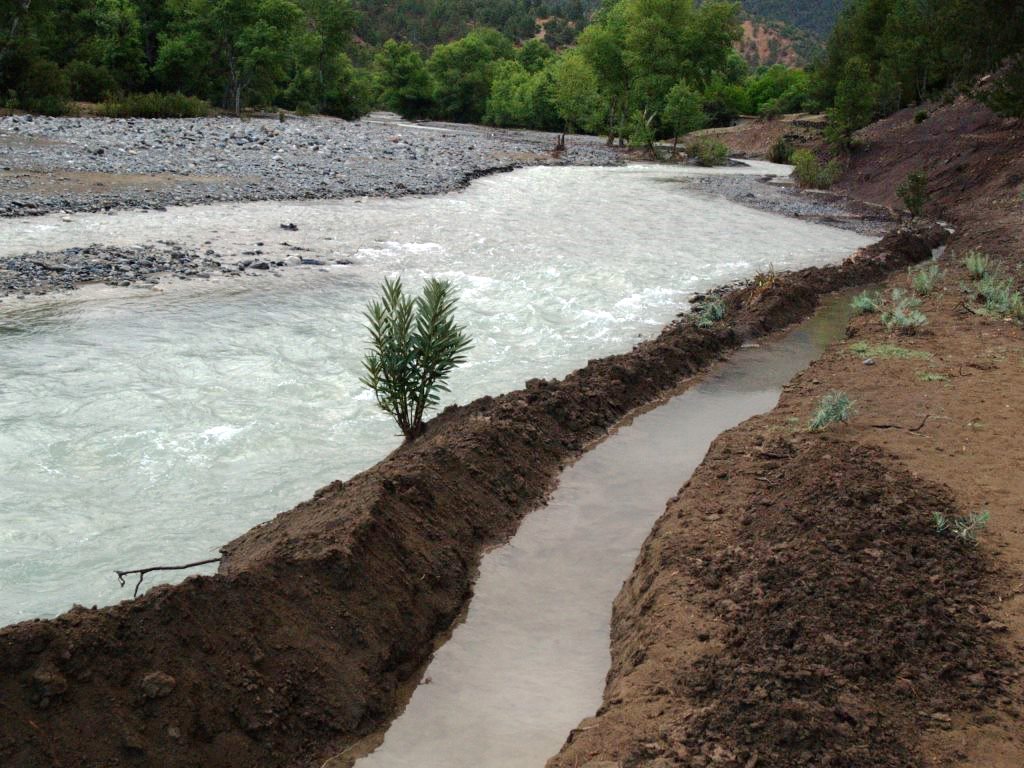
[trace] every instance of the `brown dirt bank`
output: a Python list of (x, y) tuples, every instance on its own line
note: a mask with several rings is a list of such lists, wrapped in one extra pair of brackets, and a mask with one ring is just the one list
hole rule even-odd
[[(1024, 288), (1021, 215), (1022, 123), (1002, 120), (976, 104), (964, 100), (934, 108), (926, 122), (914, 124), (912, 109), (864, 130), (867, 147), (854, 155), (843, 185), (850, 195), (892, 206), (895, 186), (913, 169), (928, 167), (933, 213), (950, 219), (958, 230), (940, 264), (944, 272), (934, 292), (921, 301), (929, 325), (915, 336), (890, 335), (874, 314), (852, 320), (848, 342), (836, 346), (789, 385), (776, 410), (723, 435), (656, 526), (615, 606), (612, 629), (613, 661), (601, 710), (574, 732), (550, 768), (598, 766), (956, 766), (1016, 768), (1024, 764), (1024, 443), (1024, 332), (1018, 324), (977, 313), (978, 299), (959, 258), (967, 248), (983, 248), (1018, 290)], [(845, 390), (858, 405), (852, 423), (819, 436), (804, 429), (820, 397), (830, 390)], [(992, 518), (976, 549), (936, 534), (931, 514), (960, 515), (985, 510)], [(909, 289), (906, 276), (891, 277), (889, 286)]]
[(15, 766), (161, 765), (166, 766), (308, 765), (379, 725), (393, 709), (397, 686), (425, 660), (435, 636), (451, 623), (468, 597), (474, 568), (482, 548), (509, 535), (525, 512), (541, 503), (561, 467), (630, 410), (651, 400), (743, 340), (786, 325), (811, 313), (820, 292), (874, 280), (891, 270), (926, 258), (939, 233), (895, 233), (837, 266), (783, 276), (765, 292), (739, 288), (727, 295), (731, 322), (703, 331), (683, 319), (627, 354), (597, 360), (561, 381), (531, 381), (526, 389), (447, 410), (431, 423), (425, 437), (351, 480), (327, 485), (314, 498), (227, 545), (220, 574), (153, 589), (141, 598), (101, 610), (76, 609), (52, 621), (27, 622), (0, 630), (0, 764)]

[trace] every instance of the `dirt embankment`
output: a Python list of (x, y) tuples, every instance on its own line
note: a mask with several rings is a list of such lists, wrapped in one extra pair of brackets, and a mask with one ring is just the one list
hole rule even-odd
[(397, 686), (427, 658), (435, 637), (449, 626), (469, 595), (472, 574), (482, 548), (510, 534), (523, 514), (542, 501), (560, 467), (628, 411), (655, 398), (745, 339), (777, 329), (811, 313), (820, 292), (874, 280), (894, 269), (927, 258), (938, 234), (894, 234), (836, 267), (806, 270), (780, 279), (752, 299), (750, 289), (727, 294), (730, 322), (703, 331), (684, 319), (627, 354), (595, 361), (561, 381), (533, 381), (523, 390), (448, 410), (432, 422), (427, 435), (351, 481), (326, 486), (312, 499), (227, 545), (220, 574), (155, 588), (137, 600), (100, 610), (76, 609), (52, 621), (27, 622), (0, 630), (0, 764), (15, 766), (163, 765), (168, 766), (307, 765), (381, 724), (393, 710)]
[[(777, 410), (724, 434), (655, 527), (615, 604), (611, 666), (602, 709), (575, 731), (550, 768), (597, 766), (959, 766), (1009, 768), (1024, 765), (1024, 505), (1024, 449), (1019, 438), (1024, 412), (1024, 331), (1019, 324), (986, 313), (960, 257), (968, 248), (981, 248), (992, 257), (991, 267), (1024, 289), (1021, 243), (1021, 126), (964, 101), (936, 109), (920, 124), (909, 111), (864, 130), (867, 148), (853, 157), (843, 188), (872, 202), (894, 205), (896, 184), (911, 170), (929, 169), (932, 213), (953, 222), (958, 230), (939, 265), (943, 273), (919, 307), (929, 323), (914, 336), (890, 334), (874, 313), (852, 320), (846, 343), (837, 345), (786, 388)], [(820, 398), (832, 389), (847, 392), (858, 408), (851, 422), (814, 435), (805, 428)], [(984, 512), (991, 516), (976, 548), (937, 532), (934, 514), (951, 518)], [(907, 276), (896, 274), (885, 287), (910, 291)]]

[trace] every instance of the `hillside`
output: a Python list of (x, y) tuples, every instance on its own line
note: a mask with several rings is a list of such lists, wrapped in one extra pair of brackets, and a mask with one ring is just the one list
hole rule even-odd
[(827, 37), (833, 28), (840, 13), (845, 4), (845, 0), (742, 0), (742, 6), (750, 13), (768, 19), (775, 19), (786, 22), (823, 38)]

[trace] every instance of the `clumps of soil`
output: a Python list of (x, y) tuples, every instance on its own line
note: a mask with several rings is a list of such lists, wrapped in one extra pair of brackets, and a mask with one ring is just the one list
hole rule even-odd
[(616, 766), (816, 766), (874, 768), (921, 765), (916, 743), (922, 728), (941, 727), (970, 714), (1001, 689), (1001, 651), (993, 641), (985, 605), (991, 598), (991, 574), (981, 553), (936, 532), (932, 513), (958, 514), (948, 490), (915, 478), (890, 455), (833, 436), (766, 437), (764, 416), (724, 435), (652, 532), (633, 575), (617, 601), (613, 625), (613, 663), (602, 711), (576, 731), (551, 766), (559, 768), (609, 760)]
[(945, 722), (966, 709), (975, 709), (999, 687), (999, 680), (983, 671), (992, 668), (998, 651), (983, 640), (988, 569), (978, 550), (937, 534), (932, 515), (956, 513), (948, 490), (919, 481), (880, 452), (839, 440), (807, 440), (800, 446), (780, 440), (763, 451), (756, 464), (765, 493), (741, 515), (731, 542), (690, 542), (679, 553), (704, 591), (702, 602), (726, 623), (723, 652), (703, 657), (675, 680), (702, 709), (688, 724), (685, 743), (693, 752), (712, 739), (745, 762), (756, 755), (764, 765), (863, 766), (901, 766), (913, 764), (916, 729)]
[(873, 279), (928, 255), (923, 236), (906, 233), (887, 238), (855, 255), (845, 265), (782, 276), (754, 299), (742, 288), (724, 298), (735, 311), (710, 330), (682, 319), (628, 353), (594, 361), (560, 381), (530, 381), (525, 389), (447, 410), (429, 424), (426, 434), (361, 475), (320, 489), (315, 497), (225, 545), (219, 574), (154, 588), (138, 599), (100, 610), (75, 609), (52, 621), (34, 621), (0, 629), (0, 761), (4, 766), (148, 765), (173, 766), (304, 765), (338, 752), (353, 740), (379, 727), (394, 712), (400, 687), (430, 655), (435, 639), (447, 630), (469, 598), (474, 570), (482, 549), (510, 535), (524, 514), (542, 502), (562, 466), (631, 410), (656, 399), (739, 343), (806, 317), (820, 293)]

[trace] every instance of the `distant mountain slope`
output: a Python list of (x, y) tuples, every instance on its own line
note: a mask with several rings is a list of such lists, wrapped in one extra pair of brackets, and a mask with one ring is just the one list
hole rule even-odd
[(743, 7), (751, 13), (764, 18), (783, 21), (805, 30), (809, 31), (824, 39), (829, 36), (842, 9), (846, 5), (846, 0), (741, 0)]

